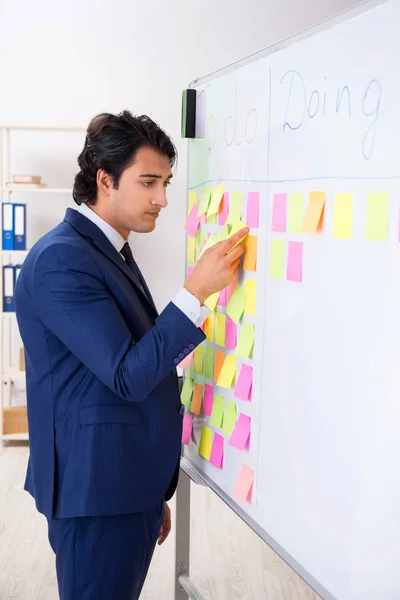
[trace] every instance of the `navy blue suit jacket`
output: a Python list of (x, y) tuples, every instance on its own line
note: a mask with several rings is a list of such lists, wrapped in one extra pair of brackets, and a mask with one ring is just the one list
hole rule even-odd
[(99, 228), (77, 211), (68, 208), (64, 221), (35, 244), (24, 262), (15, 290), (15, 306), (18, 323), (25, 348), (30, 452), (25, 488), (34, 496), (38, 510), (48, 517), (66, 517), (130, 514), (152, 507), (164, 497), (168, 499), (175, 490), (179, 465), (183, 411), (179, 395), (176, 366), (182, 358), (204, 340), (204, 334), (171, 302), (159, 316), (143, 278), (132, 271)]

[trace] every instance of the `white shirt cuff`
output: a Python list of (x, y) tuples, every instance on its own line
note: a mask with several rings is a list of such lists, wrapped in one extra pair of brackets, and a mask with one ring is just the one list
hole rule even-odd
[(199, 328), (211, 312), (209, 308), (205, 306), (200, 306), (199, 300), (189, 292), (186, 288), (182, 287), (172, 302)]

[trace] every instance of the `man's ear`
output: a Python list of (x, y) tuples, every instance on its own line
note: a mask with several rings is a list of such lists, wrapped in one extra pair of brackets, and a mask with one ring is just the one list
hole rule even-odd
[(109, 196), (111, 191), (114, 187), (112, 178), (107, 172), (100, 168), (97, 172), (96, 181), (98, 189), (104, 196)]

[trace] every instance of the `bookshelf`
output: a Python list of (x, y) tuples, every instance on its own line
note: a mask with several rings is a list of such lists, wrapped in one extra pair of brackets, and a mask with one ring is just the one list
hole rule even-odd
[[(4, 294), (3, 267), (7, 265), (21, 265), (28, 253), (30, 247), (38, 240), (29, 238), (29, 230), (27, 226), (26, 237), (26, 250), (4, 250), (1, 242), (1, 269), (0, 284), (1, 298), (0, 339), (0, 438), (2, 443), (29, 441), (27, 418), (25, 369), (22, 342), (19, 336), (15, 312), (4, 312), (3, 299)], [(71, 164), (76, 164), (76, 159), (82, 147), (86, 129), (82, 127), (14, 125), (0, 125), (0, 193), (2, 203), (18, 203), (20, 198), (28, 199), (32, 195), (46, 198), (46, 202), (55, 202), (64, 201), (63, 208), (71, 196), (72, 188), (54, 185), (43, 187), (14, 184), (12, 171), (13, 153), (18, 151), (11, 142), (14, 134), (23, 135), (27, 132), (43, 143), (44, 137), (50, 133), (54, 140), (54, 135), (74, 133), (81, 136), (80, 143), (71, 154)], [(40, 211), (35, 212), (35, 203), (23, 200), (27, 207), (26, 222), (41, 218)], [(39, 173), (44, 177), (50, 175), (54, 158), (51, 154), (51, 145), (49, 145), (49, 167), (45, 173)], [(3, 210), (0, 214), (1, 233), (3, 230)], [(52, 227), (58, 223), (55, 219)], [(15, 360), (16, 353), (19, 359)]]

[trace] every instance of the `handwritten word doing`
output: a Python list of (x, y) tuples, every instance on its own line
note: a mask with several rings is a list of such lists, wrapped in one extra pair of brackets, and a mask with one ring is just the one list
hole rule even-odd
[[(327, 113), (327, 92), (314, 89), (309, 96), (305, 82), (301, 74), (296, 70), (288, 70), (281, 79), (281, 84), (288, 85), (288, 94), (286, 107), (285, 120), (283, 126), (284, 131), (288, 129), (294, 131), (298, 130), (303, 126), (307, 119), (311, 120), (317, 117), (325, 117)], [(377, 123), (381, 116), (380, 109), (383, 91), (380, 82), (376, 79), (371, 79), (363, 92), (361, 103), (361, 108), (363, 116), (372, 118), (362, 140), (362, 152), (365, 159), (369, 160), (373, 154), (376, 138)], [(352, 90), (347, 85), (337, 90), (334, 108), (337, 115), (341, 110), (348, 110), (348, 116), (352, 120)]]

